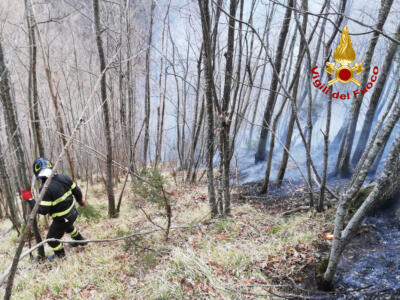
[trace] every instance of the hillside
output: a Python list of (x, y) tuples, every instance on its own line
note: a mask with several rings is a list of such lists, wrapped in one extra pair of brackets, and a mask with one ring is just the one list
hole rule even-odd
[[(173, 229), (166, 243), (161, 231), (117, 242), (103, 243), (92, 243), (84, 248), (67, 248), (67, 257), (60, 261), (41, 263), (28, 258), (21, 261), (16, 278), (13, 299), (165, 299), (192, 298), (226, 298), (239, 297), (252, 299), (257, 295), (269, 295), (293, 292), (294, 283), (300, 284), (303, 280), (299, 273), (320, 258), (316, 253), (324, 242), (323, 233), (328, 230), (326, 218), (329, 212), (312, 216), (309, 212), (300, 212), (281, 217), (282, 211), (257, 203), (250, 204), (246, 201), (238, 201), (238, 193), (233, 206), (232, 217), (210, 220), (205, 184), (176, 186), (172, 179), (166, 189), (172, 194)], [(103, 183), (89, 185), (87, 200), (89, 205), (79, 218), (76, 225), (88, 239), (101, 239), (126, 235), (133, 232), (144, 232), (158, 228), (149, 222), (139, 206), (151, 217), (154, 223), (165, 225), (163, 218), (155, 205), (137, 198), (128, 188), (125, 194), (119, 219), (107, 219), (106, 196)], [(11, 261), (17, 241), (16, 232), (11, 230), (11, 222), (3, 221), (0, 226), (0, 274)], [(47, 231), (42, 221), (41, 232), (44, 237)], [(52, 253), (46, 245), (46, 252)]]

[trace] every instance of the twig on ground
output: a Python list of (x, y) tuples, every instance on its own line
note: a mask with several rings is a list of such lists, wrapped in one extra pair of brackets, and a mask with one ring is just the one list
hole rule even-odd
[(225, 290), (237, 293), (237, 294), (241, 294), (259, 297), (267, 297), (274, 296), (285, 299), (310, 299), (310, 297), (292, 294), (278, 294), (274, 292), (268, 291), (265, 292), (267, 293), (259, 293), (247, 292), (242, 290), (238, 290), (229, 288), (224, 288)]
[[(52, 239), (46, 239), (29, 249), (22, 253), (18, 260), (20, 260), (28, 255), (39, 247), (48, 242), (53, 241), (64, 243), (97, 243), (110, 242), (114, 242), (127, 239), (136, 236), (147, 235), (158, 231), (162, 231), (165, 229), (155, 229), (147, 231), (132, 233), (124, 236), (112, 238), (101, 239), (79, 240), (65, 240), (50, 238)], [(6, 270), (0, 277), (0, 288), (7, 278), (11, 270), (11, 265)], [(171, 229), (178, 229), (191, 228), (200, 226), (200, 224), (190, 226), (186, 225), (187, 226), (181, 226), (171, 227)]]
[(139, 207), (139, 208), (144, 214), (147, 220), (152, 224), (157, 227), (161, 230), (165, 231), (167, 229), (165, 229), (161, 226), (154, 222), (152, 219), (146, 212), (142, 207)]
[(282, 216), (286, 216), (296, 212), (309, 210), (311, 208), (308, 206), (302, 206), (295, 208), (285, 212), (280, 215)]

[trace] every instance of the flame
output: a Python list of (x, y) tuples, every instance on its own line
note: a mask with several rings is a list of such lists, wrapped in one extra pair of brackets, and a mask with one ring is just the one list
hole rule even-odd
[(339, 44), (334, 53), (334, 57), (335, 61), (342, 65), (348, 65), (353, 61), (355, 60), (356, 56), (354, 49), (353, 49), (351, 40), (349, 35), (347, 26), (345, 25), (343, 28), (343, 30), (341, 35)]

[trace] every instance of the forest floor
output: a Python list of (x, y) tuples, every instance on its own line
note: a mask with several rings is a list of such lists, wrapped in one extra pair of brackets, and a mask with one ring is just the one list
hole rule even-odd
[[(217, 299), (247, 299), (277, 297), (283, 295), (304, 293), (302, 286), (310, 286), (308, 277), (303, 274), (313, 274), (316, 264), (322, 259), (321, 255), (329, 246), (324, 237), (326, 232), (332, 232), (333, 207), (320, 215), (301, 208), (307, 205), (307, 200), (295, 194), (291, 196), (274, 196), (263, 199), (251, 193), (251, 186), (232, 189), (232, 217), (210, 219), (207, 197), (207, 188), (205, 184), (194, 185), (176, 184), (171, 178), (166, 188), (172, 198), (172, 227), (182, 227), (171, 230), (168, 242), (164, 240), (164, 233), (160, 231), (122, 241), (109, 243), (92, 243), (84, 247), (72, 248), (66, 247), (67, 257), (62, 260), (41, 263), (33, 259), (25, 258), (20, 263), (14, 284), (13, 299)], [(89, 185), (86, 198), (89, 212), (83, 212), (75, 224), (86, 238), (99, 239), (123, 236), (133, 232), (142, 232), (158, 228), (149, 222), (141, 208), (148, 214), (155, 223), (165, 226), (165, 218), (155, 204), (138, 199), (133, 193), (128, 182), (119, 218), (107, 219), (107, 197), (102, 183)], [(9, 221), (1, 221), (0, 226), (0, 275), (11, 262), (17, 245), (17, 236)], [(41, 218), (42, 237), (46, 235), (45, 221)], [(87, 183), (79, 182), (85, 195)], [(121, 182), (115, 189), (117, 196), (121, 188)], [(51, 254), (51, 250), (46, 244), (46, 254)], [(0, 298), (4, 293), (4, 289), (0, 289)]]

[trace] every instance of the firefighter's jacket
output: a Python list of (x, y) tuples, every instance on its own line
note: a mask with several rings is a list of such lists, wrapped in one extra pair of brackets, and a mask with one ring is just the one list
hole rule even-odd
[[(39, 208), (38, 213), (43, 215), (50, 214), (54, 220), (60, 220), (66, 218), (75, 208), (75, 200), (73, 199), (73, 195), (79, 204), (82, 204), (82, 193), (79, 187), (73, 182), (69, 176), (61, 174), (58, 174), (53, 177), (47, 190), (40, 204)], [(32, 209), (36, 202), (33, 200), (29, 202)], [(44, 181), (40, 189), (40, 192), (43, 187)]]

